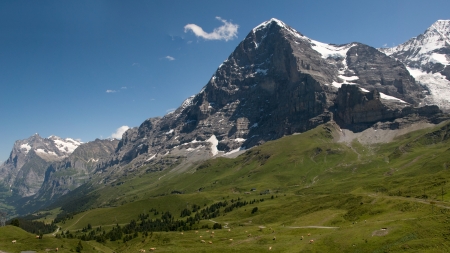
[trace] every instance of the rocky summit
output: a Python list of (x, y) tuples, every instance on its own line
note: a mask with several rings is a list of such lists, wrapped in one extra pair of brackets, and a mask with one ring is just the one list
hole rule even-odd
[[(330, 121), (334, 121), (342, 128), (354, 131), (362, 131), (368, 128), (398, 129), (417, 122), (437, 123), (448, 118), (438, 106), (448, 109), (436, 93), (434, 84), (428, 85), (427, 78), (415, 79), (418, 70), (446, 76), (448, 65), (448, 21), (438, 21), (425, 34), (395, 48), (387, 49), (378, 49), (356, 42), (342, 45), (328, 44), (310, 39), (278, 19), (271, 19), (254, 28), (219, 67), (201, 91), (185, 100), (178, 109), (164, 116), (145, 120), (140, 126), (127, 130), (120, 141), (106, 143), (99, 140), (88, 145), (82, 143), (70, 156), (57, 147), (40, 153), (39, 145), (62, 142), (55, 137), (39, 141), (45, 144), (30, 144), (32, 139), (16, 143), (10, 158), (1, 168), (0, 177), (9, 187), (26, 173), (35, 182), (33, 186), (21, 183), (26, 189), (20, 191), (20, 196), (32, 196), (40, 200), (61, 196), (83, 183), (95, 178), (96, 185), (114, 182), (120, 176), (136, 170), (157, 171), (170, 168), (182, 172), (196, 162), (219, 156), (230, 156), (252, 147), (283, 136), (303, 132)], [(37, 158), (33, 164), (42, 163), (41, 169), (34, 174), (25, 170), (33, 157)], [(434, 49), (417, 53), (417, 47), (428, 48), (431, 42), (440, 44)], [(73, 173), (59, 173), (70, 169)]]
[(416, 81), (428, 89), (430, 93), (426, 98), (424, 102), (428, 104), (436, 104), (442, 109), (448, 111), (450, 108), (450, 104), (448, 99), (450, 95), (450, 91), (448, 87), (450, 86), (450, 20), (438, 20), (427, 29), (424, 33), (412, 38), (406, 42), (391, 48), (381, 48), (379, 50), (396, 59), (406, 65), (411, 75), (415, 77)]
[[(48, 201), (56, 198), (79, 186), (89, 180), (92, 171), (99, 159), (109, 156), (117, 148), (118, 140), (96, 140), (91, 142), (85, 143), (69, 138), (63, 139), (56, 136), (51, 136), (47, 138), (42, 138), (39, 134), (35, 134), (27, 139), (16, 141), (10, 155), (9, 159), (0, 166), (0, 185), (5, 190), (9, 191), (15, 196), (22, 198), (27, 198), (44, 199)], [(25, 204), (19, 201), (21, 206)]]
[(81, 143), (81, 142), (68, 138), (67, 139), (63, 139), (56, 136), (51, 136), (48, 138), (43, 138), (36, 133), (36, 134), (28, 138), (28, 139), (16, 141), (14, 145), (8, 160), (0, 166), (0, 183), (6, 188), (17, 191), (20, 196), (30, 196), (36, 193), (43, 181), (46, 166), (52, 162), (62, 160), (74, 151)]

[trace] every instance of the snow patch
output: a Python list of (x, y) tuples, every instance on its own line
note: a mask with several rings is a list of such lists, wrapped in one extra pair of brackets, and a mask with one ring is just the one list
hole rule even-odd
[(82, 142), (75, 140), (70, 138), (62, 139), (56, 136), (50, 136), (49, 139), (53, 141), (55, 145), (62, 153), (67, 154), (71, 154), (76, 148), (82, 144)]
[(343, 79), (345, 83), (346, 82), (352, 82), (359, 79), (359, 77), (357, 76), (352, 76), (348, 77), (348, 76), (339, 75), (339, 78)]
[(214, 155), (212, 156), (216, 156), (218, 153), (217, 144), (218, 146), (218, 140), (215, 135), (213, 135), (207, 140), (206, 141), (211, 143), (211, 153)]
[(240, 151), (243, 150), (242, 147), (239, 147), (239, 148), (232, 150), (224, 154), (223, 155), (223, 156), (227, 156)]
[(341, 46), (332, 45), (313, 40), (311, 40), (313, 49), (322, 55), (322, 58), (326, 59), (330, 57), (335, 58), (346, 58), (346, 55), (349, 49), (355, 45), (353, 44), (349, 44)]
[(27, 143), (23, 144), (20, 146), (20, 149), (25, 149), (24, 152), (26, 154), (31, 150), (31, 146)]
[(395, 97), (387, 95), (381, 92), (378, 93), (380, 93), (380, 97), (383, 99), (388, 100), (395, 100), (402, 103), (408, 103), (404, 101)]
[(156, 156), (156, 154), (153, 155), (149, 158), (145, 161), (149, 161), (155, 158)]
[(408, 70), (413, 77), (421, 84), (426, 86), (430, 90), (430, 95), (425, 98), (425, 104), (434, 104), (438, 106), (443, 109), (450, 109), (450, 81), (445, 78), (446, 77), (439, 73), (430, 73), (424, 72), (419, 69), (416, 69), (407, 67)]
[(359, 87), (360, 90), (364, 92), (369, 93), (370, 91), (366, 89)]
[(58, 156), (55, 152), (51, 151), (43, 150), (45, 149), (36, 149), (35, 152), (39, 154), (43, 154), (47, 155)]
[(450, 64), (450, 61), (448, 60), (446, 55), (444, 54), (432, 53), (430, 57), (429, 62), (435, 63), (439, 63), (445, 66)]
[(239, 142), (244, 142), (247, 140), (242, 138), (241, 138), (238, 138), (234, 139), (234, 141)]

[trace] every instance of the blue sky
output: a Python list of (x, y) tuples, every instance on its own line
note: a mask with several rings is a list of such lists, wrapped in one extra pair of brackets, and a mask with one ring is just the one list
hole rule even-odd
[[(110, 137), (121, 126), (137, 127), (147, 118), (163, 115), (180, 105), (184, 99), (200, 91), (215, 71), (253, 27), (273, 17), (278, 18), (308, 37), (323, 42), (340, 44), (357, 41), (376, 47), (397, 45), (421, 33), (438, 19), (450, 19), (450, 1), (272, 1), (234, 1), (172, 1), (168, 0), (142, 1), (79, 1), (5, 1), (0, 1), (0, 162), (7, 159), (15, 140), (27, 138), (37, 132), (45, 138), (51, 135), (80, 139), (84, 142)], [(209, 34), (225, 25), (227, 29), (221, 29), (223, 38)], [(193, 31), (201, 28), (205, 33), (206, 39), (196, 35)]]

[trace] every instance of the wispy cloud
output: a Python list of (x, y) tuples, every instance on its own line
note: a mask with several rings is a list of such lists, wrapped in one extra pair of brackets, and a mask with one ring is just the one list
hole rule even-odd
[(232, 39), (237, 38), (237, 34), (239, 26), (219, 17), (215, 18), (223, 23), (223, 25), (214, 29), (213, 32), (209, 33), (205, 32), (201, 27), (195, 24), (188, 24), (184, 27), (184, 31), (186, 32), (190, 30), (191, 31), (198, 37), (201, 37), (207, 40), (223, 40), (227, 41)]
[(124, 132), (125, 132), (131, 127), (126, 126), (122, 126), (120, 127), (113, 133), (111, 133), (113, 134), (109, 137), (117, 139), (121, 139)]
[(106, 89), (106, 93), (113, 93), (118, 92), (116, 90), (112, 90), (108, 89), (107, 91)]
[(127, 89), (127, 88), (128, 87), (125, 86), (121, 87), (122, 90)]
[(140, 67), (140, 64), (135, 62), (136, 63), (132, 63), (132, 66), (139, 67)]
[(170, 57), (169, 55), (164, 58), (170, 61), (176, 60), (175, 59), (175, 58), (171, 56)]

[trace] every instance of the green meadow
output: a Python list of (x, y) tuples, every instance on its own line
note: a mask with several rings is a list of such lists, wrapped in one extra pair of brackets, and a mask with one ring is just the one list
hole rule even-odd
[[(100, 228), (107, 233), (117, 225), (122, 226), (139, 219), (139, 215), (148, 215), (148, 219), (159, 219), (164, 211), (173, 214), (175, 220), (184, 220), (195, 215), (180, 217), (183, 210), (191, 210), (196, 206), (201, 210), (220, 202), (226, 202), (227, 206), (218, 208), (218, 215), (201, 219), (186, 230), (139, 232), (126, 241), (120, 240), (100, 242), (93, 240), (81, 241), (82, 247), (81, 252), (137, 252), (142, 249), (156, 248), (156, 252), (406, 252), (450, 252), (450, 172), (448, 166), (450, 162), (450, 124), (446, 123), (438, 126), (409, 133), (400, 137), (389, 143), (364, 145), (356, 141), (349, 143), (338, 143), (339, 128), (332, 124), (326, 124), (304, 133), (285, 137), (254, 148), (234, 159), (216, 158), (191, 167), (181, 173), (169, 169), (157, 172), (146, 173), (146, 167), (118, 178), (115, 182), (96, 188), (82, 197), (89, 200), (85, 210), (58, 224), (61, 229), (56, 234), (69, 233), (76, 237)], [(12, 226), (0, 227), (0, 250), (12, 253), (27, 249), (42, 252), (59, 247), (59, 252), (76, 252), (80, 239), (57, 238), (51, 234), (44, 235), (43, 239), (36, 239), (34, 235)], [(230, 211), (224, 210), (238, 199), (247, 203)], [(54, 208), (45, 219), (47, 223), (62, 210)], [(215, 223), (220, 223), (223, 229), (211, 229)]]

